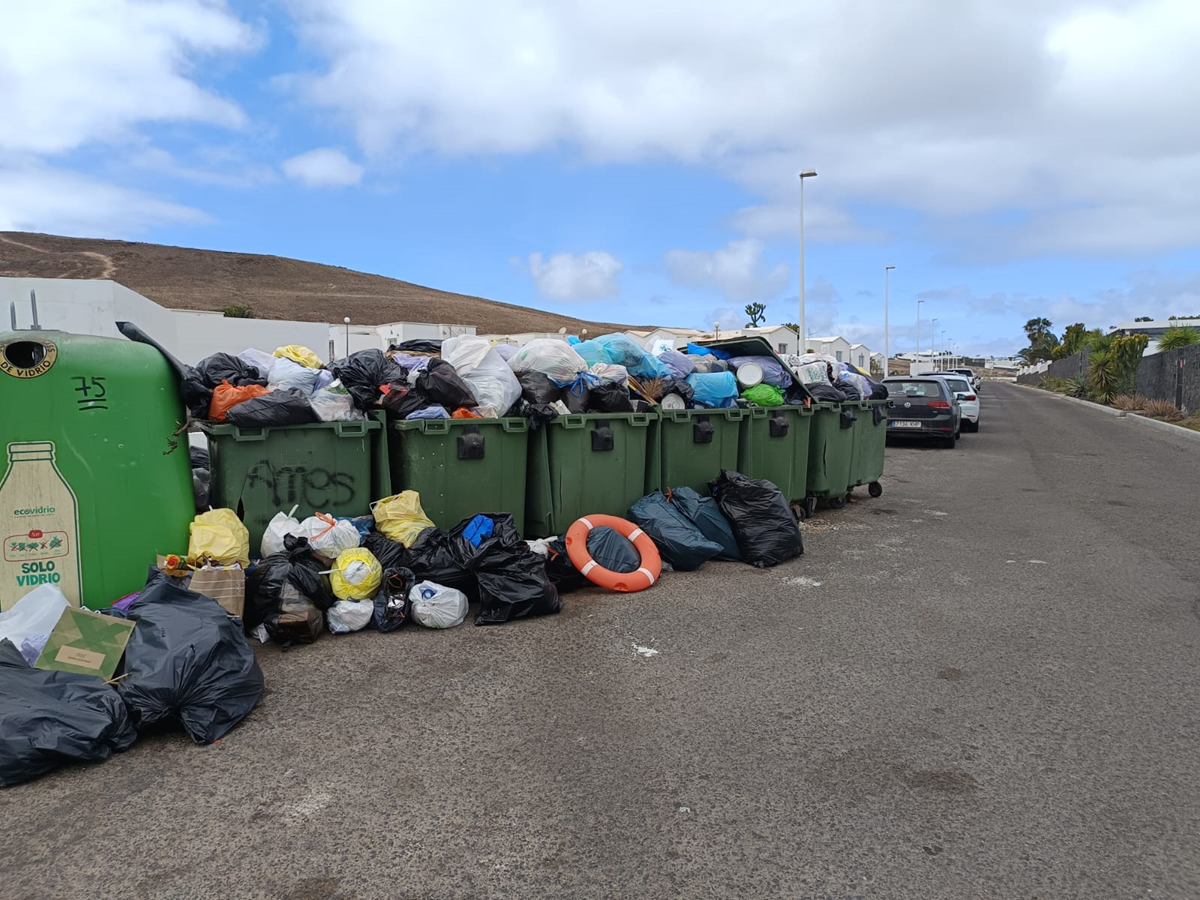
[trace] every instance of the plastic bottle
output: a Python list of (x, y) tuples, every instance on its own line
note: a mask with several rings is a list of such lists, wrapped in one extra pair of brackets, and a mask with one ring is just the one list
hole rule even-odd
[(0, 534), (3, 538), (3, 552), (0, 556), (0, 611), (6, 610), (39, 585), (52, 584), (60, 590), (72, 605), (80, 605), (80, 577), (78, 508), (75, 494), (55, 464), (55, 443), (51, 441), (11, 442), (7, 447), (8, 463), (0, 489)]

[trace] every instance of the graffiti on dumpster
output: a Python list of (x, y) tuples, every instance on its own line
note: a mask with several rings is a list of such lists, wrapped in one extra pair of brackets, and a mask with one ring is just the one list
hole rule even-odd
[(322, 468), (310, 468), (302, 465), (276, 467), (268, 460), (261, 460), (249, 470), (245, 488), (265, 490), (272, 492), (272, 502), (275, 507), (284, 508), (297, 504), (305, 508), (320, 509), (330, 509), (352, 504), (356, 497), (354, 478), (350, 473), (332, 472)]

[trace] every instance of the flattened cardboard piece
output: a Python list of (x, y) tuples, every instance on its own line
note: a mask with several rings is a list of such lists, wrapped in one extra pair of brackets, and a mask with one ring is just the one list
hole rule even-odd
[(111, 679), (122, 657), (135, 625), (134, 621), (115, 618), (80, 608), (68, 607), (63, 612), (35, 664), (38, 669), (66, 671), (78, 674), (95, 675), (107, 681)]
[(245, 596), (245, 571), (240, 568), (200, 568), (193, 573), (190, 584), (190, 590), (216, 600), (227, 612), (240, 618), (243, 616)]

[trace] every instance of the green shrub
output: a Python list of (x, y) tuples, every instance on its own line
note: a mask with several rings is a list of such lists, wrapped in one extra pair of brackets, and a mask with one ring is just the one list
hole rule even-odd
[(1200, 343), (1200, 331), (1195, 328), (1184, 326), (1172, 326), (1165, 331), (1159, 340), (1158, 345), (1160, 351), (1179, 349)]
[(1146, 403), (1144, 407), (1147, 417), (1159, 419), (1170, 420), (1178, 419), (1182, 418), (1182, 414), (1178, 408), (1170, 401), (1164, 400), (1151, 400)]

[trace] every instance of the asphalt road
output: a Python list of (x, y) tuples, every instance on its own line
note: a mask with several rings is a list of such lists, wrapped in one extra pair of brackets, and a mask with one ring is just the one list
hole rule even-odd
[(0, 897), (9, 900), (132, 898), (602, 898), (627, 897), (1042, 898), (1200, 898), (1200, 489), (1200, 446), (1016, 386), (985, 384), (982, 429), (951, 451), (913, 446), (890, 448), (883, 497), (819, 515), (805, 528), (806, 556), (773, 570), (713, 563), (638, 595), (572, 594), (561, 616), (500, 627), (353, 635), (286, 652), (260, 649), (270, 692), (249, 720), (214, 747), (196, 747), (182, 737), (154, 737), (102, 765), (73, 768), (1, 793)]

